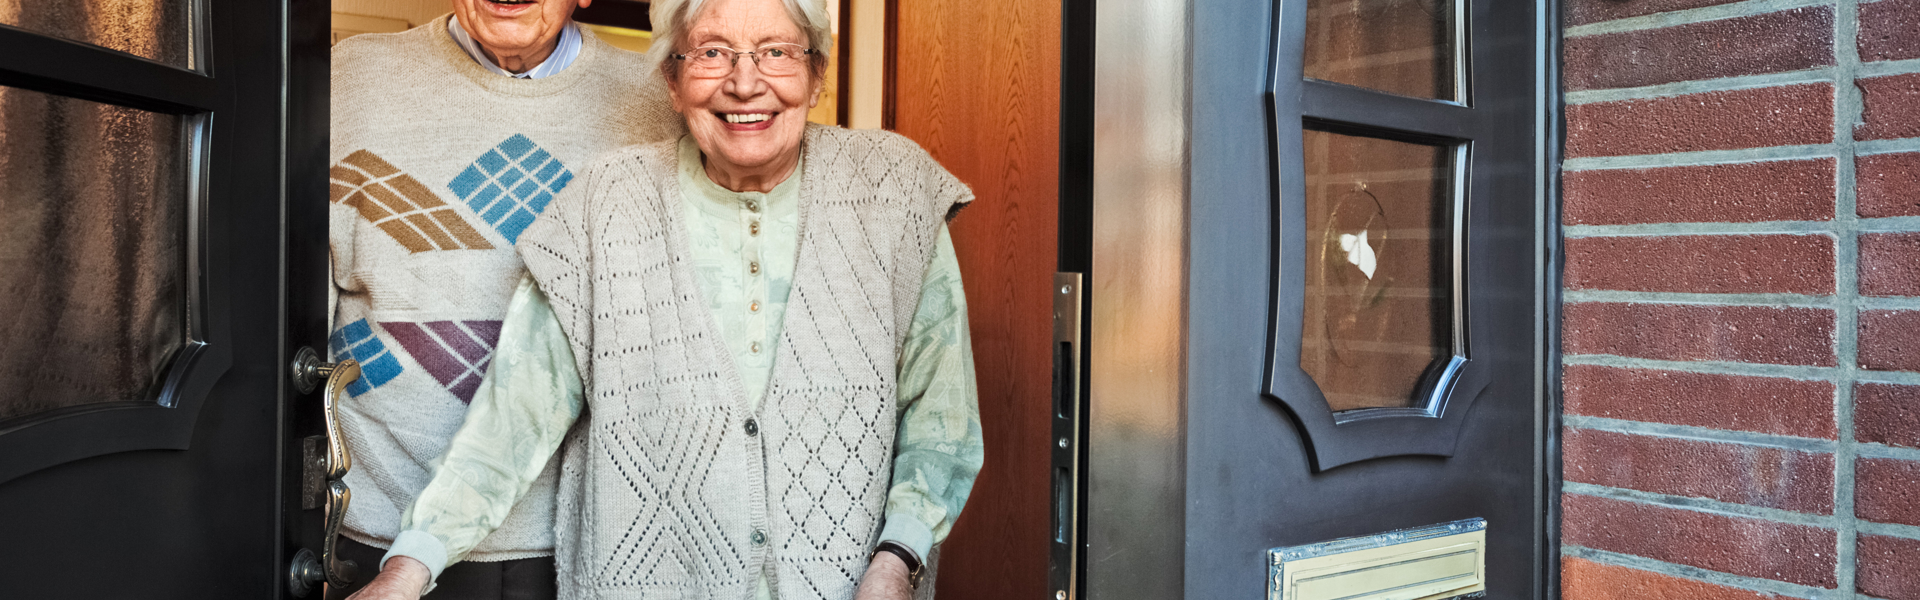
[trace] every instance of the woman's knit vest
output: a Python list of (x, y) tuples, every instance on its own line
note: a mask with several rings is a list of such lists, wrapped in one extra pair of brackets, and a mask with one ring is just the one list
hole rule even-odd
[(940, 223), (972, 197), (970, 191), (914, 143), (893, 133), (810, 126), (804, 139), (799, 246), (789, 304), (767, 395), (758, 412), (748, 412), (740, 377), (691, 268), (673, 143), (642, 145), (615, 152), (589, 168), (522, 237), (518, 249), (560, 318), (585, 380), (586, 410), (565, 443), (556, 510), (556, 552), (561, 598), (746, 598), (763, 572), (783, 600), (851, 598), (882, 524), (895, 438), (896, 369)]

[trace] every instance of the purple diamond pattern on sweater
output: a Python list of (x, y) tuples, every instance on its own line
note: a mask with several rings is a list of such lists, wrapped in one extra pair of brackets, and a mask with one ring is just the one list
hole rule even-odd
[(381, 322), (382, 327), (426, 370), (463, 403), (470, 403), (484, 376), (501, 329), (501, 321), (436, 321), (420, 323), (400, 322)]

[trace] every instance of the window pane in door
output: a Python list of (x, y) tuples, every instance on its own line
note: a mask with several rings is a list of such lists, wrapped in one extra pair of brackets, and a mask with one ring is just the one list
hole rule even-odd
[(1410, 97), (1458, 100), (1457, 82), (1460, 70), (1454, 40), (1454, 3), (1450, 0), (1308, 0), (1304, 57), (1305, 77), (1359, 86)]
[(0, 338), (0, 421), (51, 410), (97, 403), (150, 401), (170, 357), (186, 344), (186, 224), (188, 200), (183, 118), (0, 86), (0, 313), (7, 320)]
[(195, 2), (187, 0), (0, 0), (0, 23), (36, 33), (103, 47), (182, 68), (194, 68), (193, 55), (194, 25), (192, 16)]
[(1307, 237), (1305, 304), (1300, 367), (1320, 386), (1332, 410), (1421, 406), (1422, 385), (1446, 365), (1453, 353), (1452, 286), (1452, 148), (1308, 130), (1304, 133)]

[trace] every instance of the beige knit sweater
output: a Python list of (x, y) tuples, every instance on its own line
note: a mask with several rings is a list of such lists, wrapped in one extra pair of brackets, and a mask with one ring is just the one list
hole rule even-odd
[(952, 210), (972, 199), (968, 189), (912, 142), (893, 133), (810, 126), (803, 145), (799, 245), (790, 299), (766, 398), (756, 410), (749, 410), (744, 388), (691, 267), (673, 142), (627, 148), (595, 163), (523, 236), (519, 250), (558, 315), (586, 384), (584, 415), (565, 441), (557, 507), (557, 561), (561, 599), (749, 598), (756, 578), (766, 575), (782, 600), (851, 598), (882, 524), (895, 438), (896, 370), (940, 225)]
[[(346, 480), (354, 493), (344, 533), (364, 543), (386, 548), (397, 533), (401, 515), (429, 479), (430, 464), (447, 447), (488, 364), (509, 299), (522, 267), (513, 246), (521, 233), (590, 160), (607, 151), (632, 144), (678, 138), (685, 126), (668, 105), (658, 73), (641, 55), (614, 49), (585, 31), (577, 60), (561, 72), (534, 81), (504, 77), (484, 69), (451, 40), (445, 17), (398, 34), (355, 36), (332, 49), (330, 253), (336, 294), (330, 354), (358, 358), (364, 373), (341, 406), (343, 426), (356, 461)], [(552, 554), (554, 469), (552, 465), (499, 528), (478, 546), (468, 560), (493, 561)]]

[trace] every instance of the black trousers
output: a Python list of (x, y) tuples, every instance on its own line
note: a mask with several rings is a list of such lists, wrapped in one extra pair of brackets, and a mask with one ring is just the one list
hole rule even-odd
[[(438, 578), (435, 590), (425, 596), (422, 600), (554, 600), (557, 596), (557, 576), (552, 556), (494, 562), (460, 562), (447, 567)], [(342, 600), (362, 587), (376, 575), (380, 561), (387, 551), (342, 537), (335, 548), (342, 558), (358, 563), (360, 575), (355, 583), (343, 589), (327, 588), (326, 600)]]

